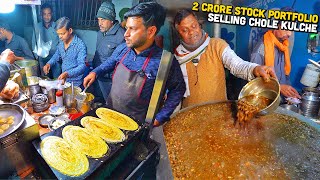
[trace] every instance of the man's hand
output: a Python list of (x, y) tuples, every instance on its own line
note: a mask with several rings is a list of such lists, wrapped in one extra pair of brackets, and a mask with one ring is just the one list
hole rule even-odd
[(96, 77), (96, 73), (95, 72), (91, 72), (84, 78), (83, 85), (85, 87), (89, 86), (95, 81)]
[(2, 61), (6, 61), (11, 64), (12, 64), (16, 61), (14, 60), (19, 60), (23, 59), (23, 58), (15, 56), (14, 52), (9, 49), (7, 49), (1, 53), (1, 59)]
[(13, 81), (12, 80), (8, 80), (6, 85), (3, 89), (0, 94), (1, 97), (7, 99), (12, 99), (18, 97), (19, 93), (19, 85)]
[(58, 78), (58, 80), (63, 80), (63, 85), (65, 83), (66, 79), (67, 77), (68, 79), (68, 73), (66, 72), (64, 72), (61, 74), (60, 75)]
[(283, 84), (281, 84), (280, 87), (281, 91), (280, 89), (281, 94), (285, 96), (286, 97), (290, 97), (297, 98), (301, 99), (301, 97), (297, 91), (296, 90), (296, 89), (289, 85)]
[(257, 77), (262, 77), (265, 81), (269, 81), (269, 78), (272, 77), (276, 79), (277, 79), (276, 75), (274, 71), (273, 67), (267, 66), (256, 66), (253, 71), (253, 74)]
[(45, 73), (46, 76), (49, 72), (50, 70), (50, 64), (46, 64), (43, 68), (43, 72)]
[(157, 127), (161, 125), (159, 121), (155, 119), (153, 125), (155, 127)]

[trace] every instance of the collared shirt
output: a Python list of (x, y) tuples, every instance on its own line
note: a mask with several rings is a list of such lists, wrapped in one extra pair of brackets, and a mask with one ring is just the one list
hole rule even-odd
[(6, 83), (10, 76), (9, 63), (5, 61), (0, 60), (0, 75), (1, 73), (0, 80), (0, 93), (4, 87), (5, 87)]
[(70, 82), (74, 82), (75, 87), (76, 86), (80, 86), (82, 83), (83, 78), (83, 74), (86, 68), (85, 61), (87, 53), (86, 51), (86, 47), (83, 41), (75, 35), (74, 36), (72, 40), (72, 41), (67, 49), (65, 50), (64, 46), (64, 42), (60, 41), (60, 43), (58, 44), (56, 52), (48, 62), (51, 66), (51, 67), (57, 63), (61, 57), (62, 63), (62, 72), (67, 72), (68, 76), (67, 81)]
[[(49, 56), (51, 56), (55, 53), (57, 46), (59, 43), (59, 38), (57, 34), (55, 29), (56, 25), (56, 23), (52, 21), (49, 26), (50, 27), (46, 28), (43, 22), (39, 22), (37, 25), (39, 31), (40, 37), (41, 40), (45, 43), (51, 41), (52, 43), (51, 48), (49, 54)], [(35, 34), (33, 34), (32, 39), (32, 47), (35, 47), (36, 43), (37, 42), (38, 44), (38, 41), (36, 41), (35, 40)]]
[(24, 57), (26, 59), (34, 59), (33, 53), (31, 51), (25, 39), (13, 33), (13, 35), (11, 41), (9, 43), (5, 43), (5, 49), (10, 49), (14, 52), (16, 56)]
[[(152, 55), (148, 65), (145, 70), (145, 75), (147, 76), (147, 80), (142, 90), (141, 98), (145, 100), (150, 100), (159, 66), (162, 53), (162, 49), (157, 46), (154, 43), (151, 47), (138, 54), (131, 48), (122, 63), (130, 70), (137, 71), (141, 70), (144, 62), (152, 49)], [(166, 86), (166, 90), (168, 91), (167, 98), (165, 102), (163, 107), (161, 108), (156, 116), (157, 120), (162, 123), (168, 120), (175, 108), (180, 102), (186, 89), (185, 84), (180, 67), (178, 62), (174, 57), (172, 64), (167, 81)], [(128, 49), (125, 42), (117, 47), (113, 53), (109, 58), (105, 59), (103, 63), (98, 67), (93, 70), (98, 76), (104, 75), (104, 74), (113, 70), (118, 62), (119, 62)], [(120, 82), (112, 82), (115, 83), (122, 83)]]

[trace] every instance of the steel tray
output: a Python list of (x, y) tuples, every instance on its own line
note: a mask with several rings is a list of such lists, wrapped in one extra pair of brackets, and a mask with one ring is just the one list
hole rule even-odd
[(4, 104), (0, 104), (0, 116), (3, 117), (13, 116), (14, 118), (14, 123), (2, 134), (0, 134), (0, 139), (10, 134), (19, 128), (24, 121), (25, 119), (25, 113), (24, 109), (20, 106), (15, 104), (10, 103), (6, 103)]
[[(108, 167), (111, 174), (113, 168), (115, 168), (120, 163), (119, 159), (120, 153), (126, 152), (126, 155), (129, 154), (127, 146), (132, 146), (132, 142), (134, 142), (142, 135), (143, 131), (142, 131), (145, 127), (140, 124), (138, 130), (134, 131), (123, 131), (126, 137), (125, 141), (118, 143), (114, 144), (108, 143), (109, 149), (106, 155), (100, 158), (88, 158), (89, 162), (89, 170), (81, 176), (73, 177), (65, 175), (48, 165), (55, 176), (59, 179), (83, 179), (88, 177), (96, 171)], [(62, 137), (62, 131), (65, 126), (70, 125), (81, 126), (80, 121), (82, 117), (88, 116), (92, 116), (97, 117), (95, 113), (96, 109), (90, 111), (76, 119), (62, 126), (54, 131), (48, 133), (33, 141), (33, 145), (43, 159), (41, 152), (40, 147), (41, 140), (48, 136), (55, 136)], [(117, 161), (115, 166), (114, 161)], [(120, 158), (124, 159), (125, 157)]]

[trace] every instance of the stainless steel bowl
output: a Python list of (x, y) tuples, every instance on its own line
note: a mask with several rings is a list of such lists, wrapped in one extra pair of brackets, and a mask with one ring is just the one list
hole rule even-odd
[(267, 82), (263, 80), (263, 79), (259, 77), (247, 83), (242, 89), (238, 97), (238, 99), (240, 99), (246, 96), (253, 95), (257, 95), (265, 97), (272, 100), (272, 103), (265, 108), (259, 111), (257, 115), (265, 115), (272, 112), (276, 110), (280, 103), (280, 86), (279, 82), (275, 79), (270, 77), (270, 81)]

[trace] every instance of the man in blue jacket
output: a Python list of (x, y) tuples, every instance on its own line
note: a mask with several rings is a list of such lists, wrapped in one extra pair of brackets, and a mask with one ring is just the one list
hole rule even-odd
[[(125, 29), (122, 28), (119, 23), (115, 18), (116, 15), (113, 2), (108, 1), (102, 3), (97, 13), (97, 15), (100, 31), (98, 31), (97, 36), (96, 52), (93, 61), (93, 67), (95, 68), (102, 64), (113, 52), (119, 44), (124, 43), (124, 37)], [(103, 74), (103, 76), (99, 76), (98, 80), (99, 86), (103, 96), (103, 98), (106, 102), (108, 96), (111, 89), (112, 79), (112, 72)]]

